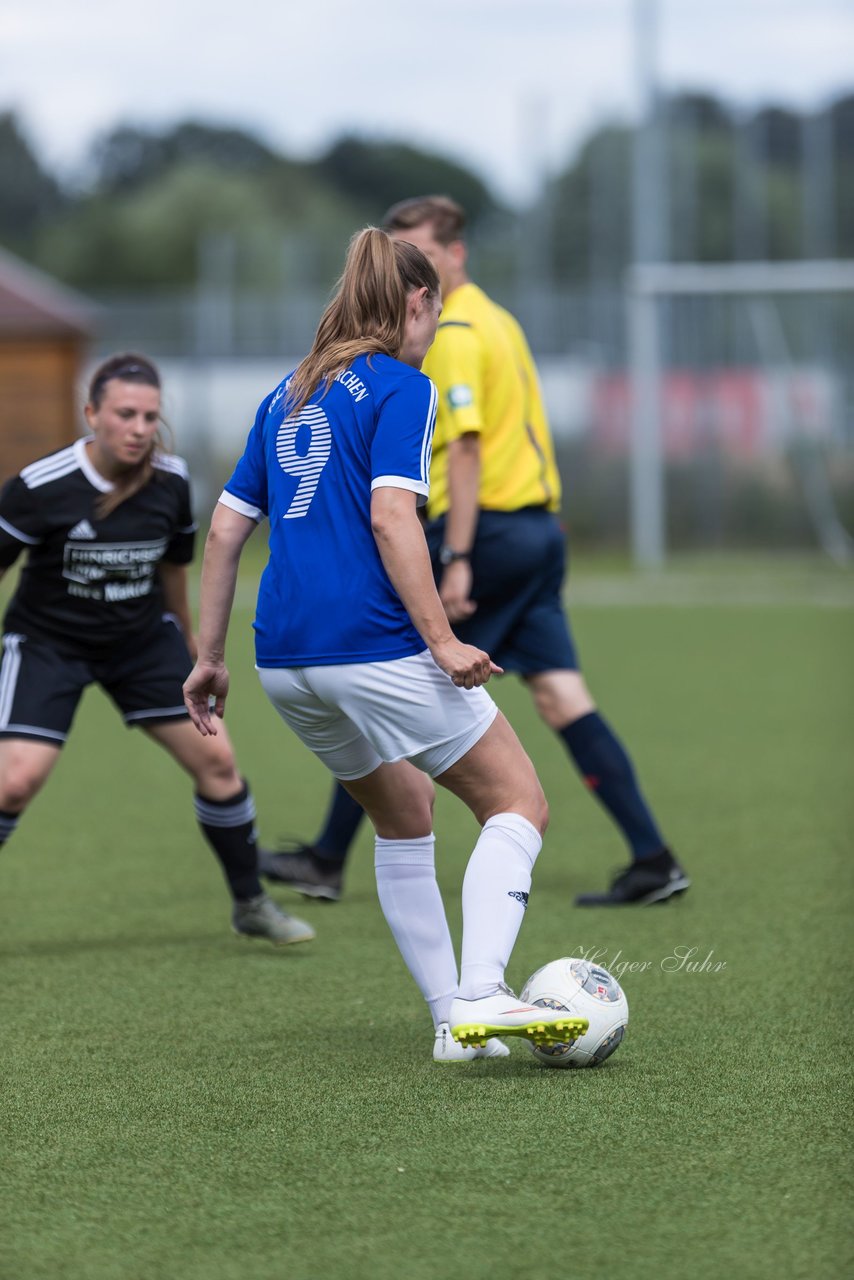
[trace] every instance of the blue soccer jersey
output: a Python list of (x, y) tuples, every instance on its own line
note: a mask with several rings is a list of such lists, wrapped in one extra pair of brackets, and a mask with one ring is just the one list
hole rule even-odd
[(384, 355), (361, 356), (337, 376), (325, 396), (318, 390), (296, 417), (283, 417), (287, 378), (261, 403), (243, 454), (219, 501), (254, 520), (269, 519), (269, 560), (261, 579), (255, 621), (257, 666), (266, 668), (381, 661), (414, 655), (425, 648), (383, 566), (370, 525), (371, 490), (393, 486), (415, 492), (420, 506), (429, 494), (429, 468), (437, 399), (434, 385), (416, 369)]

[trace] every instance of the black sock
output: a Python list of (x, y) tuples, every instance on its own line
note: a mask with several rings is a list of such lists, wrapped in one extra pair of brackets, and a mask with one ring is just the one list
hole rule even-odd
[(328, 864), (343, 867), (365, 812), (340, 784), (336, 782), (331, 802), (322, 831), (314, 842), (313, 847), (319, 859)]
[(587, 786), (608, 811), (623, 833), (636, 860), (649, 858), (661, 853), (665, 843), (641, 792), (628, 753), (605, 720), (595, 711), (585, 715), (558, 731), (565, 743)]
[(257, 865), (258, 861), (255, 822), (255, 805), (247, 784), (244, 784), (239, 793), (224, 801), (205, 798), (197, 793), (194, 798), (195, 813), (203, 834), (219, 860), (233, 897), (238, 900), (246, 900), (256, 897), (264, 892), (258, 877)]
[(20, 815), (0, 810), (0, 848), (11, 837), (18, 823)]

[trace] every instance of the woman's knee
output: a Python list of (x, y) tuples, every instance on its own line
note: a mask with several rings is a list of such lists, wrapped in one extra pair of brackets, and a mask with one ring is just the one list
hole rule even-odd
[(512, 738), (505, 735), (505, 751), (496, 756), (495, 775), (496, 787), (486, 801), (493, 810), (515, 812), (526, 818), (543, 836), (547, 828), (549, 819), (548, 803), (535, 766), (514, 734)]
[(541, 786), (538, 785), (538, 795), (533, 798), (533, 806), (534, 810), (537, 815), (537, 821), (533, 823), (537, 828), (541, 836), (545, 835), (549, 824), (550, 816), (549, 806)]
[(508, 811), (521, 813), (544, 837), (549, 821), (549, 806), (537, 774), (531, 765), (530, 775), (515, 792), (508, 792)]
[[(378, 834), (383, 835), (385, 830), (391, 833), (389, 838), (402, 839), (418, 839), (432, 831), (435, 790), (429, 776), (418, 774), (418, 785), (409, 787), (396, 798), (393, 806), (386, 808), (377, 827)], [(384, 830), (380, 831), (380, 824)]]
[(195, 780), (198, 790), (212, 798), (227, 798), (238, 791), (242, 785), (242, 780), (231, 744), (217, 736), (201, 740), (207, 745), (200, 754), (195, 771)]
[[(209, 750), (202, 758), (198, 769), (196, 781), (203, 792), (205, 787), (213, 787), (219, 791), (226, 790), (231, 792), (239, 791), (243, 783), (232, 749), (219, 746), (213, 750)], [(208, 743), (216, 739), (206, 739)]]
[(555, 671), (536, 674), (527, 678), (537, 712), (548, 726), (558, 731), (582, 716), (595, 710), (596, 704), (581, 674), (575, 671)]
[(435, 800), (435, 788), (431, 779), (426, 775), (422, 775), (422, 787), (419, 795), (415, 803), (415, 808), (418, 815), (418, 822), (420, 826), (426, 825), (428, 829), (432, 831), (433, 823), (433, 815)]
[(394, 765), (384, 765), (368, 778), (342, 784), (366, 810), (377, 832), (381, 837), (391, 839), (418, 839), (432, 831), (435, 790), (432, 780), (409, 763), (401, 762)]
[(7, 744), (0, 756), (0, 809), (10, 813), (20, 813), (41, 788), (47, 777), (53, 764), (53, 760), (44, 760), (37, 755)]
[(190, 775), (197, 791), (207, 798), (217, 800), (229, 799), (241, 789), (242, 781), (229, 737), (222, 724), (215, 736), (202, 737), (188, 719), (151, 726), (147, 728), (148, 735), (167, 751), (185, 772)]

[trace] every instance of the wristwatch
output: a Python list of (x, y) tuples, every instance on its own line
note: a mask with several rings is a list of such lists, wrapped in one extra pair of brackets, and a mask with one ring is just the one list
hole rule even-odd
[(449, 546), (444, 545), (440, 548), (438, 557), (440, 565), (447, 567), (455, 561), (464, 560), (470, 560), (470, 552), (455, 550)]

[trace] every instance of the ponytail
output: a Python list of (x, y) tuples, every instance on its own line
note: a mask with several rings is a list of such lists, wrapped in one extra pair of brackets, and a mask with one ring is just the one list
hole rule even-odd
[(412, 244), (391, 239), (383, 230), (368, 226), (351, 239), (343, 272), (332, 301), (323, 313), (310, 351), (297, 368), (289, 384), (285, 411), (290, 416), (296, 415), (323, 382), (324, 395), (337, 374), (349, 365), (359, 354), (381, 353), (397, 359), (403, 344), (408, 293), (424, 286), (432, 297), (439, 292), (438, 274), (429, 259)]

